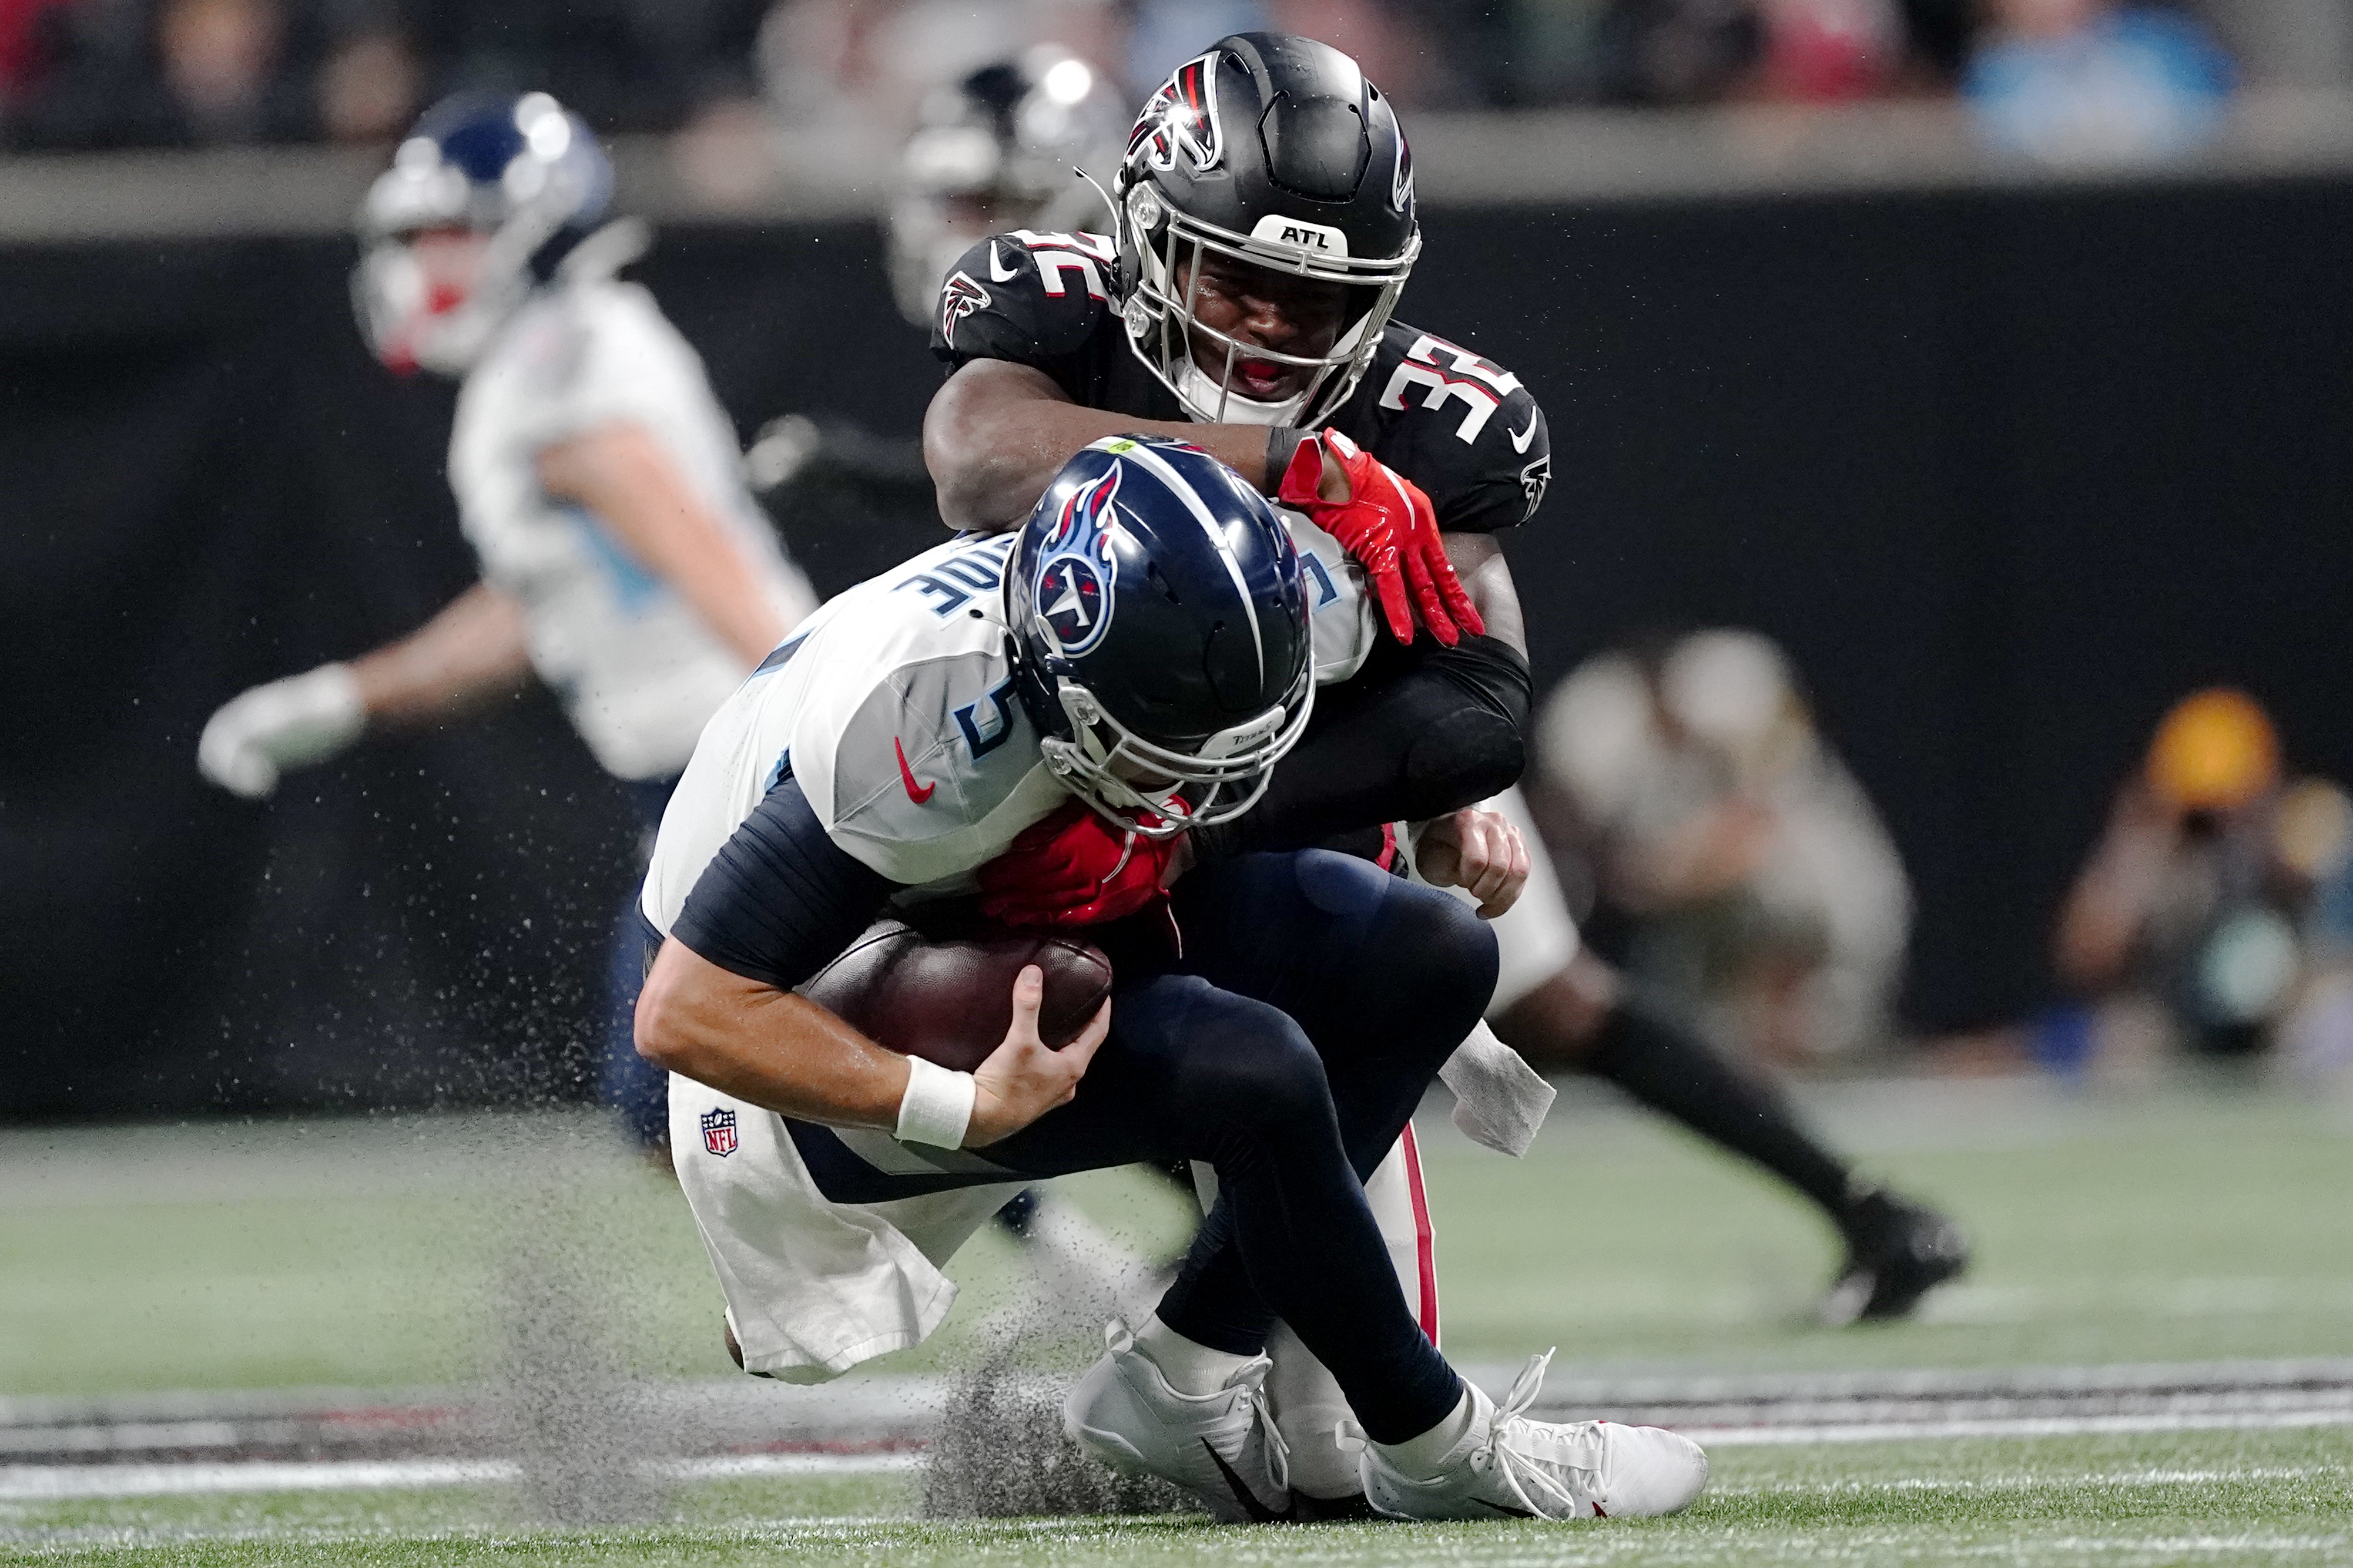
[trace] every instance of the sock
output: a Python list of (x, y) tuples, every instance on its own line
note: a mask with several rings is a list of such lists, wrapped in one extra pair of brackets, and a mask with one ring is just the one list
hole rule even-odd
[(1646, 1106), (1668, 1115), (1699, 1134), (1758, 1163), (1814, 1201), (1841, 1227), (1851, 1206), (1849, 1168), (1811, 1137), (1780, 1093), (1721, 1057), (1693, 1030), (1630, 995), (1620, 1000), (1605, 1023), (1597, 1047), (1581, 1065), (1585, 1070), (1612, 1082)]
[(1193, 1342), (1166, 1326), (1155, 1313), (1132, 1334), (1135, 1343), (1177, 1393), (1197, 1397), (1209, 1395), (1224, 1388), (1233, 1374), (1256, 1358), (1220, 1351)]
[(1447, 1459), (1470, 1434), (1476, 1406), (1470, 1390), (1465, 1387), (1454, 1410), (1430, 1430), (1396, 1444), (1376, 1444), (1389, 1468), (1410, 1479), (1430, 1479), (1440, 1474)]

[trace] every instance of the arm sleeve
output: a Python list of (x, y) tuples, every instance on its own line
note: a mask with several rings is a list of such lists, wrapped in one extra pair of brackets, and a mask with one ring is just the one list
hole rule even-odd
[(1223, 830), (1210, 830), (1199, 847), (1210, 854), (1280, 850), (1313, 846), (1384, 823), (1435, 817), (1493, 796), (1517, 781), (1524, 766), (1532, 689), (1526, 663), (1509, 645), (1484, 637), (1468, 638), (1452, 649), (1433, 647), (1403, 672), (1380, 681), (1364, 678), (1334, 692), (1313, 733), (1280, 763), (1266, 795), (1250, 814)]
[(683, 906), (670, 933), (698, 955), (740, 976), (786, 990), (802, 984), (843, 951), (873, 921), (894, 885), (833, 844), (797, 780), (787, 772), (753, 810), (702, 871)]

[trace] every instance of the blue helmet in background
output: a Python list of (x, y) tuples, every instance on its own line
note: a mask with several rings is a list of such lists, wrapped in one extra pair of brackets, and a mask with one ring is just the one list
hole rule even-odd
[(364, 255), (353, 278), (354, 301), (364, 332), (378, 357), (396, 369), (425, 368), (453, 376), (465, 372), (562, 250), (595, 227), (611, 203), (612, 166), (586, 123), (543, 92), (517, 97), (459, 95), (427, 110), (368, 192), (357, 217)]
[(1098, 440), (1071, 459), (1050, 484), (1022, 531), (1004, 582), (1024, 699), (1041, 731), (1046, 762), (1073, 793), (1121, 825), (1157, 837), (1240, 816), (1263, 794), (1274, 764), (1301, 737), (1312, 710), (1314, 687), (1309, 596), (1296, 547), (1268, 500), (1205, 451), (1175, 439), (1120, 437)]

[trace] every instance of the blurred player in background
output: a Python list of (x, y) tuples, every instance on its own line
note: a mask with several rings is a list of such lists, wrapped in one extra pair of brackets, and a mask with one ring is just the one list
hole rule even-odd
[[(1057, 45), (1041, 45), (987, 63), (925, 91), (901, 154), (897, 185), (884, 216), (883, 234), (892, 293), (911, 326), (927, 328), (941, 282), (958, 257), (977, 238), (1007, 228), (1045, 231), (1075, 226), (1101, 200), (1075, 171), (1087, 168), (1106, 180), (1116, 160), (1127, 117), (1104, 79), (1089, 63)], [(824, 517), (825, 529), (795, 538), (801, 565), (828, 595), (893, 566), (936, 537), (936, 500), (918, 441), (864, 428), (821, 406), (782, 415), (763, 426), (746, 457), (751, 483), (781, 527), (797, 518)]]
[(1116, 93), (1087, 62), (1058, 46), (1041, 45), (1010, 59), (992, 62), (927, 95), (902, 153), (902, 184), (888, 215), (888, 236), (893, 294), (909, 322), (928, 329), (943, 281), (971, 245), (992, 235), (1020, 230), (1047, 233), (1078, 229), (1101, 214), (1101, 195), (1079, 173), (1107, 183), (1115, 168), (1128, 118)]
[(1911, 892), (1895, 847), (1858, 784), (1816, 731), (1779, 647), (1756, 632), (1711, 629), (1652, 647), (1599, 654), (1579, 666), (1550, 698), (1539, 731), (1538, 758), (1554, 842), (1583, 865), (1601, 906), (1628, 925), (1628, 978), (1650, 993), (1693, 1005), (1712, 1038), (1754, 1062), (1802, 1068), (1883, 1043), (1907, 948)]
[[(2328, 955), (2335, 904), (2318, 896), (2343, 877), (2353, 848), (2353, 805), (2334, 783), (2284, 777), (2276, 731), (2265, 710), (2242, 690), (2216, 687), (2177, 702), (2158, 725), (2141, 767), (2118, 788), (2104, 837), (2079, 875), (2061, 914), (2054, 954), (2061, 979), (2094, 1004), (2092, 1013), (2060, 1014), (2039, 1031), (2036, 1050), (2051, 1065), (2132, 1077), (2171, 1047), (2210, 1058), (2242, 1058), (2267, 1049), (2295, 1001), (2313, 958)], [(2325, 1007), (2306, 1011), (2305, 1049), (2326, 1056)], [(2321, 938), (2321, 953), (2307, 955), (2308, 934)]]
[[(543, 93), (513, 98), (455, 98), (427, 112), (367, 195), (359, 218), (364, 254), (353, 283), (361, 325), (378, 358), (401, 374), (421, 369), (461, 380), (448, 470), (483, 578), (410, 636), (359, 657), (249, 689), (218, 710), (202, 733), (197, 762), (208, 779), (248, 798), (267, 796), (285, 772), (332, 757), (374, 727), (435, 723), (475, 710), (534, 674), (554, 690), (596, 761), (625, 785), (649, 837), (707, 718), (815, 603), (744, 487), (734, 428), (709, 389), (700, 361), (644, 289), (614, 277), (649, 241), (635, 220), (602, 223), (613, 188), (610, 165), (584, 122)], [(633, 924), (616, 943), (609, 977), (607, 1037), (600, 1044), (599, 1090), (641, 1141), (666, 1138), (665, 1079), (638, 1059), (628, 1036), (639, 962)]]

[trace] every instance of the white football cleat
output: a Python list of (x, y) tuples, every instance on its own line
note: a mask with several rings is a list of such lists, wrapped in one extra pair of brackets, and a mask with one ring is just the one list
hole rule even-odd
[(1271, 1363), (1262, 1355), (1243, 1365), (1216, 1394), (1190, 1396), (1174, 1389), (1151, 1358), (1138, 1348), (1124, 1322), (1113, 1318), (1106, 1331), (1107, 1353), (1077, 1382), (1064, 1402), (1064, 1432), (1088, 1455), (1124, 1473), (1159, 1477), (1197, 1495), (1214, 1516), (1226, 1522), (1269, 1522), (1286, 1520), (1290, 1513), (1287, 1451), (1269, 1413), (1261, 1384)]
[(1364, 1441), (1359, 1462), (1366, 1498), (1375, 1510), (1390, 1517), (1420, 1520), (1456, 1520), (1516, 1516), (1560, 1520), (1592, 1517), (1646, 1517), (1676, 1512), (1690, 1504), (1707, 1484), (1708, 1464), (1704, 1450), (1689, 1439), (1663, 1429), (1601, 1422), (1560, 1423), (1534, 1420), (1520, 1414), (1535, 1399), (1552, 1352), (1531, 1358), (1502, 1406), (1466, 1381), (1473, 1406), (1470, 1431), (1431, 1478), (1408, 1477), (1392, 1468), (1377, 1447)]

